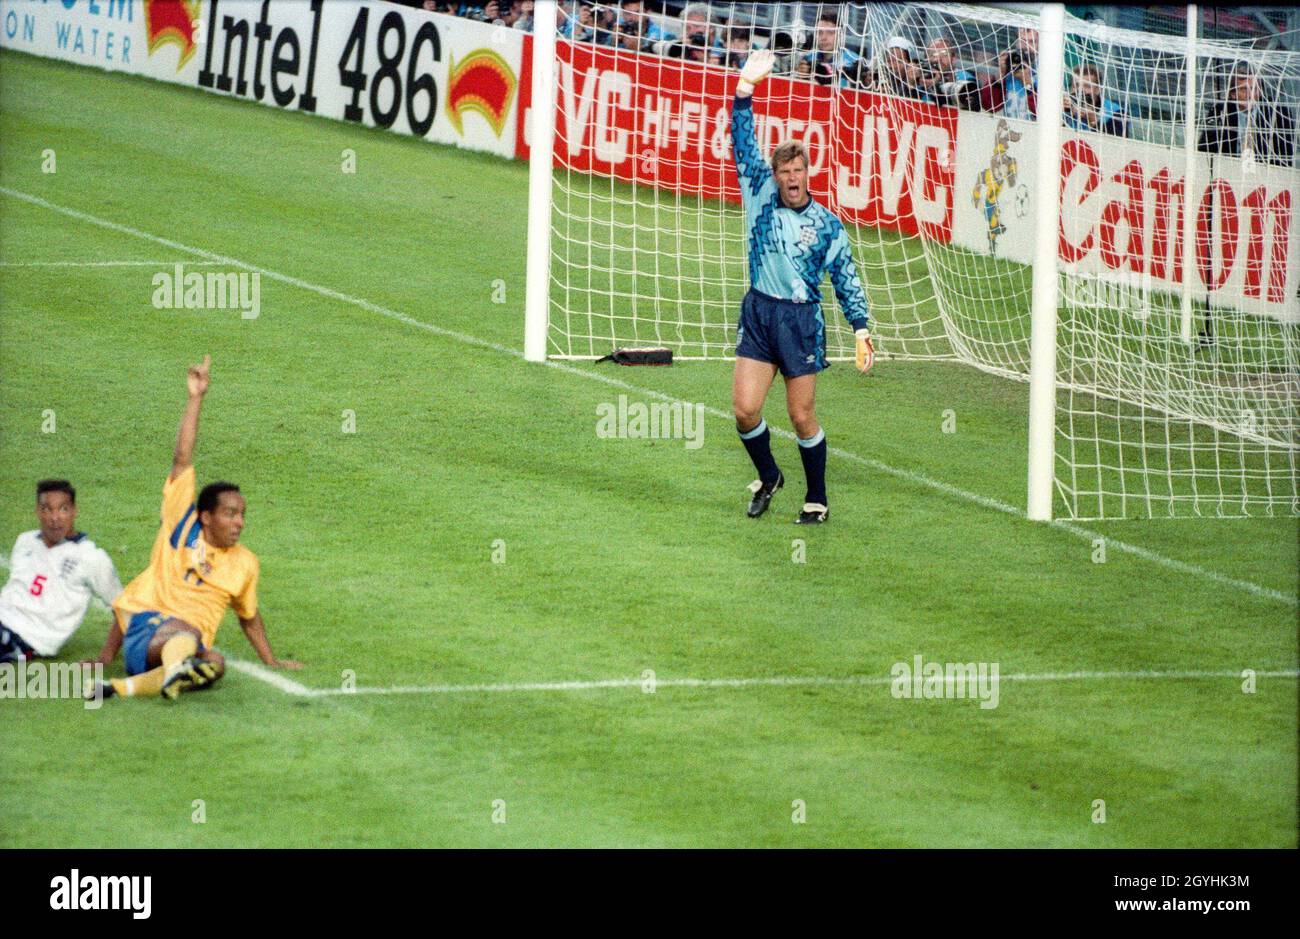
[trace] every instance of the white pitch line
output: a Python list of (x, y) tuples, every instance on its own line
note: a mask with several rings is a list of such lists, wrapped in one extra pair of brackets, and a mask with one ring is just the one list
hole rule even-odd
[(283, 674), (260, 664), (241, 660), (226, 656), (226, 664), (229, 669), (243, 673), (275, 687), (288, 694), (296, 696), (317, 696), (317, 691), (287, 677)]
[[(352, 305), (436, 335), (522, 359), (522, 351), (420, 320), (370, 301), (236, 259), (155, 235), (126, 225), (53, 203), (40, 197), (1, 186), (0, 193), (96, 226), (135, 237), (221, 264), (238, 267), (328, 298)], [(1107, 547), (1169, 569), (1293, 607), (1300, 607), (1300, 597), (1227, 575), (1110, 537), (1067, 521), (1053, 520), (1045, 524), (1091, 543), (1101, 539)], [(942, 493), (1023, 520), (1028, 519), (1025, 510), (993, 498), (979, 494), (914, 471), (900, 468), (836, 447), (828, 450), (840, 458)], [(689, 406), (694, 404), (656, 390), (643, 388), (622, 380), (548, 359), (541, 365), (668, 402)], [(706, 413), (730, 422), (734, 417), (728, 412), (705, 406)], [(771, 432), (780, 438), (795, 439), (793, 431), (771, 426)]]
[(92, 261), (0, 261), (0, 268), (43, 267), (79, 267), (100, 268), (147, 266), (152, 267), (170, 267), (184, 263), (190, 266), (212, 266), (219, 262), (205, 261), (198, 262), (188, 261), (184, 262), (173, 259), (153, 261), (148, 260)]
[[(269, 682), (292, 694), (310, 697), (326, 697), (360, 695), (451, 695), (544, 692), (574, 692), (613, 689), (639, 688), (648, 683), (639, 677), (585, 681), (413, 685), (407, 686), (340, 688), (307, 688), (260, 667), (227, 659), (232, 666)], [(652, 684), (655, 689), (680, 687), (712, 689), (719, 688), (834, 686), (876, 686), (893, 684), (897, 679), (892, 676), (863, 676), (840, 677), (816, 676), (787, 676), (701, 679), (697, 678), (655, 679)], [(1000, 682), (1045, 682), (1078, 681), (1236, 679), (1242, 678), (1240, 670), (1191, 670), (1169, 671), (1140, 670), (1136, 671), (1084, 671), (1010, 674), (998, 676)], [(1255, 671), (1256, 678), (1300, 678), (1300, 669)], [(955, 684), (956, 679), (945, 676), (945, 684)]]
[[(580, 691), (642, 687), (647, 681), (641, 678), (560, 681), (556, 682), (450, 684), (377, 687), (361, 687), (350, 690), (339, 688), (311, 688), (261, 664), (238, 659), (218, 649), (224, 656), (228, 668), (268, 684), (287, 694), (297, 697), (332, 697), (356, 695), (463, 694)], [(767, 677), (703, 679), (698, 678), (654, 679), (654, 687), (719, 688), (828, 686), (866, 686), (890, 684), (897, 680), (892, 676), (773, 676)], [(1100, 680), (1185, 680), (1225, 678), (1242, 679), (1241, 670), (1136, 670), (1132, 671), (1082, 671), (1008, 674), (999, 676), (999, 682), (1044, 682)], [(1299, 678), (1300, 669), (1255, 670), (1255, 678)], [(9, 561), (0, 555), (0, 568), (9, 569)], [(944, 675), (945, 684), (955, 684), (956, 678)], [(94, 605), (108, 609), (96, 598), (91, 598)]]

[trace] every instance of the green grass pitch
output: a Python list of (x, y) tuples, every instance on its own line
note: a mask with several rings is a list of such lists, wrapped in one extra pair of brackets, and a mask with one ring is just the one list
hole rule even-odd
[[(834, 448), (829, 470), (833, 521), (813, 532), (789, 525), (803, 492), (794, 442), (775, 440), (790, 484), (759, 523), (742, 516), (750, 466), (726, 419), (710, 414), (699, 450), (675, 440), (600, 439), (595, 432), (598, 405), (658, 393), (727, 410), (731, 369), (718, 361), (633, 371), (582, 363), (555, 369), (449, 335), (447, 331), (521, 349), (527, 166), (201, 93), (7, 54), (0, 55), (0, 186), (366, 301), (371, 307), (263, 276), (261, 316), (152, 308), (152, 273), (199, 257), (0, 193), (0, 538), (33, 527), (32, 483), (43, 476), (69, 476), (80, 489), (80, 525), (111, 553), (125, 581), (146, 563), (184, 390), (184, 366), (209, 352), (215, 364), (196, 457), (200, 480), (235, 479), (250, 500), (244, 542), (262, 558), (261, 598), (274, 648), (308, 664), (290, 677), (311, 689), (339, 688), (347, 672), (364, 688), (640, 679), (888, 676), (894, 662), (998, 662), (1002, 675), (1084, 672), (1077, 680), (1003, 681), (996, 709), (968, 700), (896, 700), (884, 684), (623, 687), (302, 696), (233, 670), (215, 690), (180, 699), (109, 701), (93, 712), (70, 700), (0, 700), (0, 846), (1294, 846), (1296, 842), (1296, 678), (1261, 678), (1250, 695), (1235, 672), (1296, 669), (1297, 542), (1294, 519), (1104, 523), (1093, 528), (1146, 554), (1108, 545), (1104, 564), (1087, 532), (1033, 523), (925, 480), (1016, 506), (1024, 502), (1026, 387), (948, 363), (885, 363), (866, 378), (838, 365), (820, 383), (819, 412)], [(95, 609), (60, 658), (93, 656), (108, 619)], [(229, 616), (218, 645), (243, 661), (255, 658)], [(21, 266), (52, 261), (157, 261), (157, 266)], [(1105, 678), (1135, 671), (1216, 673), (1217, 677)], [(432, 331), (376, 313), (376, 306), (440, 328)], [(340, 172), (347, 148), (356, 151), (357, 173)], [(779, 388), (768, 417), (785, 426)], [(42, 173), (44, 150), (56, 152), (57, 172)]]

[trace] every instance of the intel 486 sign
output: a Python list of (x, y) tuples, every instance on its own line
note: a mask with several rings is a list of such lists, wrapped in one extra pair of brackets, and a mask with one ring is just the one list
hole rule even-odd
[(0, 0), (0, 45), (51, 58), (127, 72), (341, 120), (351, 121), (510, 157), (515, 156), (518, 91), (523, 45), (522, 32), (409, 8), (361, 0), (311, 0), (279, 4), (263, 0)]

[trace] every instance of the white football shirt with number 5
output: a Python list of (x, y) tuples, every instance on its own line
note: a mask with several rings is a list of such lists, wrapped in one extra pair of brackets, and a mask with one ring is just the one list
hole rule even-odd
[(10, 576), (0, 595), (0, 623), (17, 634), (41, 656), (54, 655), (81, 624), (93, 593), (109, 606), (123, 590), (111, 558), (82, 532), (48, 548), (38, 529), (18, 535), (10, 559)]

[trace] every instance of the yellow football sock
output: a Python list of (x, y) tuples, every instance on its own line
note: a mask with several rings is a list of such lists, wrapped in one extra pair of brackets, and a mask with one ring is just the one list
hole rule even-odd
[(190, 656), (196, 654), (198, 646), (197, 641), (192, 634), (184, 633), (173, 636), (165, 643), (161, 651), (162, 665), (156, 668), (129, 678), (112, 680), (112, 685), (116, 693), (121, 696), (155, 696), (160, 694), (167, 671), (171, 666), (183, 661)]
[(117, 695), (125, 697), (134, 696), (157, 696), (161, 691), (167, 669), (161, 666), (154, 669), (126, 678), (118, 678), (112, 679), (111, 683)]

